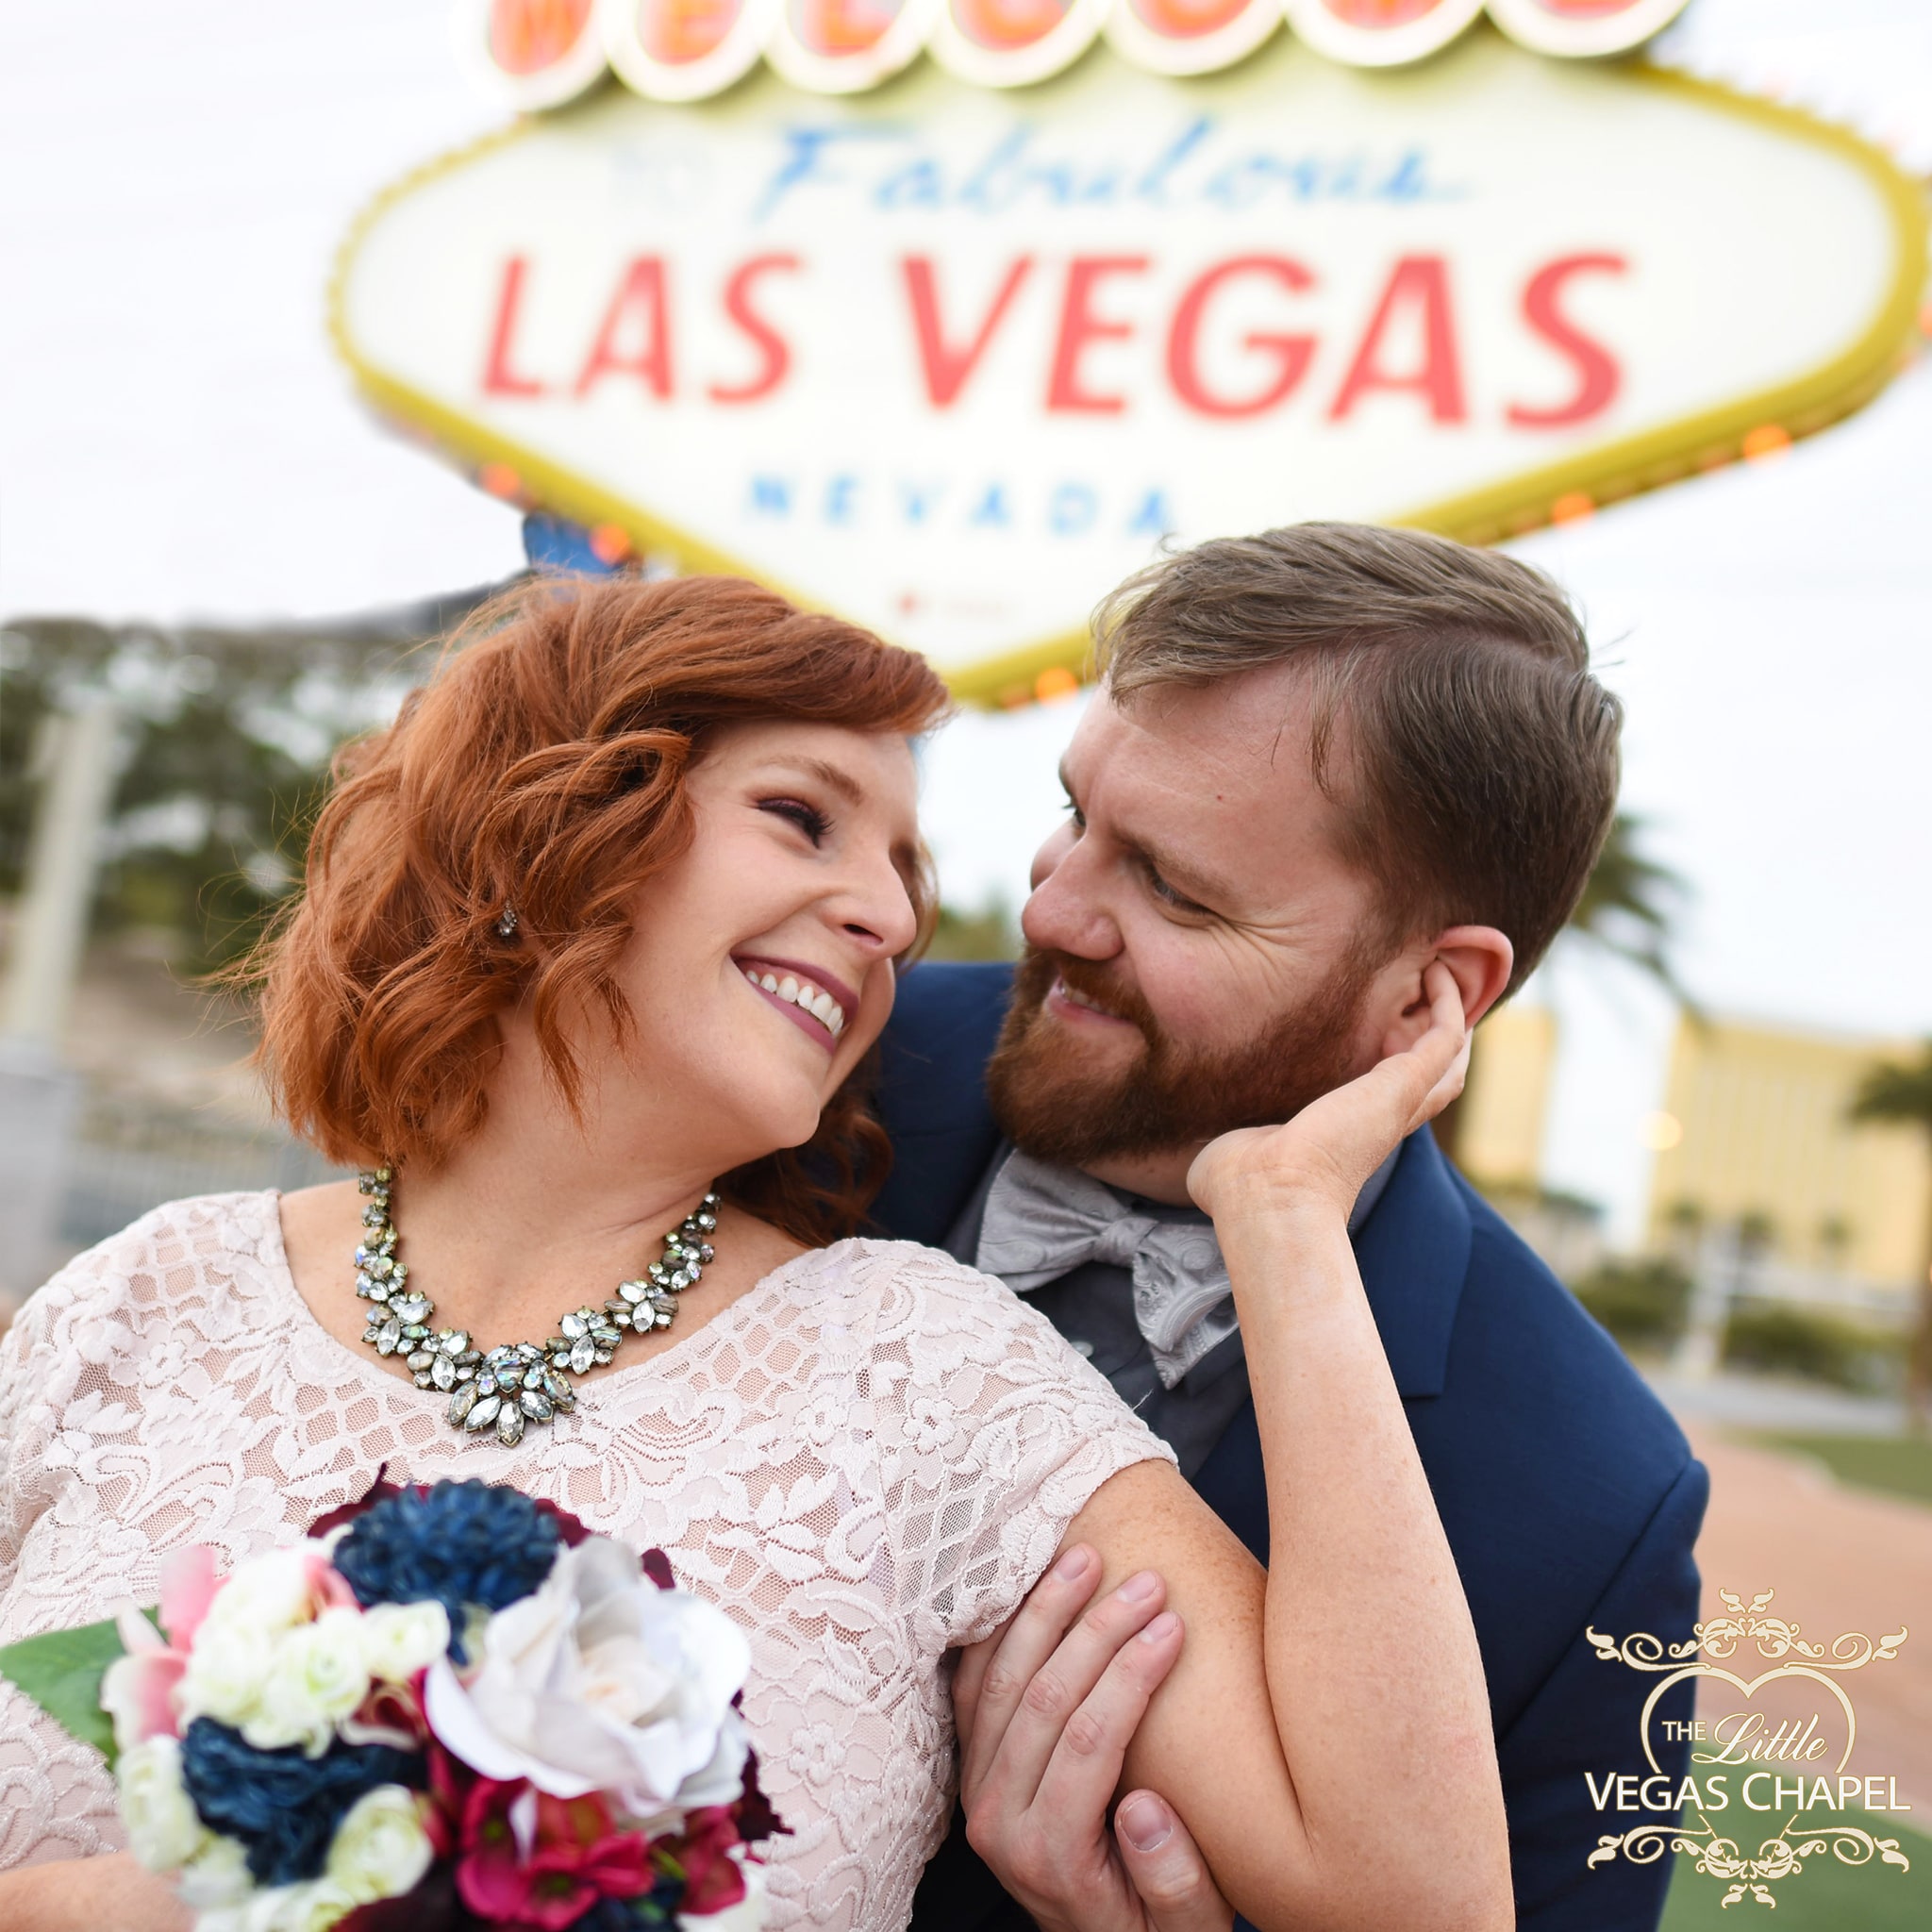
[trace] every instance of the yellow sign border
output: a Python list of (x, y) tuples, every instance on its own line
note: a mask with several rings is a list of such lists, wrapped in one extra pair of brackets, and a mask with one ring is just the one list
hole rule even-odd
[[(1849, 349), (1802, 376), (1650, 431), (1576, 454), (1488, 488), (1410, 509), (1390, 521), (1478, 544), (1492, 543), (1785, 444), (1828, 426), (1871, 401), (1911, 359), (1927, 275), (1928, 211), (1924, 192), (1884, 152), (1850, 131), (1782, 104), (1638, 60), (1616, 64), (1634, 82), (1694, 99), (1822, 147), (1852, 162), (1871, 179), (1893, 222), (1898, 267), (1891, 288), (1870, 325)], [(669, 556), (683, 569), (758, 577), (803, 605), (815, 602), (772, 578), (375, 369), (354, 347), (344, 313), (345, 285), (361, 240), (392, 207), (429, 182), (535, 130), (541, 123), (531, 116), (422, 165), (384, 190), (357, 216), (337, 252), (325, 296), (328, 336), (368, 402), (477, 472), (499, 470), (516, 500), (591, 527), (614, 526), (638, 552)], [(956, 695), (967, 703), (1006, 707), (1031, 701), (1042, 674), (1087, 670), (1091, 640), (1084, 629), (1046, 638), (947, 676)]]

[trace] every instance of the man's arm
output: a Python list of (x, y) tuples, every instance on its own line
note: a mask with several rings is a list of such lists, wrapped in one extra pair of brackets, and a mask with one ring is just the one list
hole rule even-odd
[[(1650, 1774), (1641, 1738), (1641, 1706), (1657, 1680), (1619, 1662), (1602, 1660), (1579, 1629), (1573, 1644), (1498, 1745), (1507, 1808), (1519, 1932), (1653, 1932), (1660, 1918), (1675, 1860), (1667, 1854), (1645, 1865), (1621, 1856), (1591, 1868), (1587, 1861), (1602, 1838), (1632, 1829), (1657, 1814), (1623, 1814), (1595, 1807), (1586, 1774), (1603, 1790), (1607, 1774)], [(1708, 1495), (1708, 1478), (1702, 1463), (1688, 1461), (1589, 1618), (1590, 1627), (1617, 1641), (1645, 1631), (1666, 1644), (1689, 1640), (1699, 1614), (1699, 1579), (1693, 1549)], [(1657, 1763), (1675, 1787), (1688, 1768), (1689, 1742), (1672, 1740), (1664, 1721), (1681, 1724), (1692, 1717), (1693, 1685), (1686, 1681), (1659, 1702), (1650, 1726)]]
[(984, 1174), (1000, 1139), (985, 1091), (984, 1068), (999, 1034), (1012, 973), (1005, 964), (967, 964), (927, 961), (909, 969), (898, 988), (894, 1010), (880, 1042), (874, 1108), (892, 1141), (893, 1166), (871, 1213), (874, 1224), (890, 1237), (941, 1246)]

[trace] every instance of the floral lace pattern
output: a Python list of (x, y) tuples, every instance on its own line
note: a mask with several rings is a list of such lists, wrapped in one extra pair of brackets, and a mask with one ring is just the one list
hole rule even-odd
[[(768, 1790), (793, 1832), (771, 1844), (772, 1926), (900, 1928), (922, 1869), (942, 1833), (954, 1779), (952, 1719), (941, 1657), (1008, 1617), (1049, 1561), (1069, 1522), (1110, 1474), (1168, 1453), (1046, 1322), (991, 1279), (913, 1244), (853, 1240), (798, 1257), (660, 1357), (591, 1380), (575, 1411), (511, 1450), (447, 1428), (443, 1404), (328, 1337), (295, 1293), (282, 1248), (275, 1193), (211, 1196), (165, 1206), (72, 1263), (28, 1302), (0, 1348), (0, 1641), (103, 1618), (124, 1597), (154, 1602), (158, 1556), (192, 1541), (214, 1544), (226, 1566), (297, 1537), (318, 1514), (362, 1492), (382, 1463), (394, 1480), (475, 1475), (549, 1496), (601, 1532), (667, 1551), (681, 1580), (741, 1622), (755, 1657), (744, 1705)], [(0, 1682), (0, 1867), (118, 1848), (112, 1785), (100, 1759)]]

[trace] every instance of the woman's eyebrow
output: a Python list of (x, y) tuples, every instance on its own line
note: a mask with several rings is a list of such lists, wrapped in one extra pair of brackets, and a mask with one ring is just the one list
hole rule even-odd
[(773, 761), (775, 766), (804, 775), (814, 777), (853, 805), (863, 805), (867, 799), (863, 785), (848, 772), (828, 760), (808, 757), (787, 757)]

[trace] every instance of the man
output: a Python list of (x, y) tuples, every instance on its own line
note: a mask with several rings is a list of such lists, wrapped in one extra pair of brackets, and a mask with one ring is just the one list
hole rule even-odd
[[(1175, 1449), (1184, 1474), (1264, 1563), (1269, 1559), (1263, 1468), (1240, 1330), (1210, 1224), (1189, 1205), (1184, 1175), (1198, 1148), (1222, 1130), (1278, 1121), (1407, 1045), (1426, 1017), (1422, 974), (1438, 959), (1455, 974), (1472, 1023), (1523, 982), (1574, 908), (1614, 809), (1620, 708), (1591, 675), (1584, 631), (1557, 587), (1517, 560), (1405, 531), (1308, 525), (1201, 545), (1129, 581), (1098, 613), (1103, 690), (1077, 727), (1063, 767), (1070, 817), (1036, 858), (1019, 969), (924, 965), (908, 974), (884, 1047), (881, 1103), (897, 1163), (875, 1214), (891, 1234), (941, 1244), (1030, 1297)], [(1676, 1426), (1573, 1298), (1446, 1161), (1424, 1127), (1364, 1188), (1350, 1225), (1364, 1283), (1461, 1576), (1484, 1655), (1508, 1811), (1519, 1923), (1531, 1932), (1656, 1925), (1671, 1860), (1586, 1862), (1600, 1840), (1644, 1822), (1591, 1802), (1609, 1774), (1645, 1772), (1639, 1710), (1654, 1680), (1596, 1656), (1584, 1631), (1685, 1640), (1698, 1612), (1693, 1548), (1707, 1484)], [(1126, 1877), (1207, 1905), (1206, 1924), (1229, 1923), (1174, 1811), (1150, 1793), (1126, 1800), (1108, 1840), (1109, 1783), (1041, 1790), (1026, 1818), (976, 1814), (972, 1837), (1041, 1920), (1089, 1927), (1123, 1922), (1087, 1879), (1097, 1843)], [(1026, 1923), (956, 1830), (921, 1890), (914, 1932)], [(1042, 1586), (1030, 1615), (1065, 1628), (1082, 1607)], [(1659, 1766), (1675, 1779), (1686, 1753), (1652, 1724)], [(1387, 1628), (1361, 1632), (1364, 1644), (1401, 1641), (1399, 1607)], [(1657, 1715), (1688, 1717), (1688, 1690)]]

